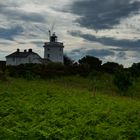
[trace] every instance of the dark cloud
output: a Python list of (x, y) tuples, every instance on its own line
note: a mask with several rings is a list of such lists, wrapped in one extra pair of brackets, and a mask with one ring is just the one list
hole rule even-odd
[(35, 13), (21, 13), (17, 16), (21, 18), (20, 19), (27, 21), (38, 22), (44, 22), (45, 20), (43, 16), (39, 14)]
[(88, 28), (101, 29), (108, 29), (115, 25), (119, 23), (122, 18), (125, 18), (130, 16), (130, 14), (133, 14), (138, 12), (140, 8), (140, 2), (138, 1), (133, 2), (130, 0), (82, 0), (80, 1), (74, 2), (71, 7), (70, 11), (75, 14), (79, 15), (81, 17), (76, 21), (81, 24), (80, 25)]
[(140, 39), (136, 40), (130, 40), (126, 39), (118, 40), (111, 37), (97, 37), (93, 35), (89, 34), (83, 34), (82, 32), (78, 31), (70, 31), (69, 34), (71, 34), (73, 36), (81, 37), (86, 40), (89, 41), (93, 42), (97, 42), (107, 46), (114, 46), (122, 48), (123, 51), (123, 49), (128, 50), (140, 50)]
[(18, 26), (16, 26), (9, 28), (0, 28), (0, 39), (2, 39), (13, 40), (15, 36), (19, 35), (23, 32), (23, 28), (22, 27), (17, 25)]
[(15, 7), (16, 8), (12, 7), (9, 7), (5, 5), (0, 5), (0, 14), (5, 16), (7, 19), (12, 20), (21, 20), (25, 21), (29, 22), (27, 21), (38, 22), (45, 22), (45, 20), (44, 16), (38, 13), (34, 12), (28, 12), (20, 10)]
[(123, 59), (127, 59), (126, 54), (125, 52), (121, 51), (119, 52), (118, 52), (116, 56), (118, 57), (116, 58)]

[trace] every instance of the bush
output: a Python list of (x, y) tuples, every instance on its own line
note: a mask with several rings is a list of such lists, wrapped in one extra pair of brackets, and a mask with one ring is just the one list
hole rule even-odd
[(134, 63), (130, 69), (129, 67), (129, 69), (131, 73), (134, 78), (140, 77), (140, 63)]
[(121, 95), (126, 95), (126, 92), (130, 86), (131, 86), (133, 82), (132, 81), (131, 74), (128, 72), (124, 71), (120, 71), (116, 73), (115, 73), (114, 77), (114, 81), (113, 79), (115, 85), (115, 87), (116, 85), (119, 90)]
[(8, 75), (6, 71), (4, 72), (0, 71), (0, 80), (3, 81), (7, 81), (8, 79)]
[(82, 64), (86, 65), (89, 65), (90, 69), (93, 70), (99, 70), (101, 67), (102, 61), (98, 58), (91, 56), (87, 56), (83, 57), (83, 58), (79, 60), (79, 64), (84, 65)]
[(68, 66), (69, 65), (73, 65), (74, 61), (70, 58), (68, 56), (64, 55), (63, 59), (64, 57), (64, 65)]
[(118, 64), (119, 63), (112, 62), (108, 62), (106, 63), (105, 63), (101, 66), (102, 70), (103, 71), (108, 73), (113, 74), (118, 71), (123, 69), (123, 66)]

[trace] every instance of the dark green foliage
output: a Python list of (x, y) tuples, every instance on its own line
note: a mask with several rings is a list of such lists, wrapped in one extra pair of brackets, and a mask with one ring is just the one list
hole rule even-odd
[(73, 65), (74, 61), (70, 58), (68, 56), (64, 55), (64, 65)]
[(9, 71), (10, 76), (15, 77), (20, 77), (28, 79), (32, 79), (38, 77), (45, 78), (49, 78), (59, 76), (65, 75), (65, 69), (63, 65), (58, 63), (48, 63), (47, 65), (43, 64), (45, 65), (41, 64), (43, 65), (39, 64), (24, 64), (16, 66), (8, 66), (7, 68)]
[(38, 78), (44, 78), (42, 79), (50, 78), (66, 76), (70, 76), (77, 75), (85, 77), (89, 77), (89, 75), (90, 75), (97, 72), (101, 72), (101, 75), (105, 73), (109, 73), (109, 74), (113, 75), (119, 71), (123, 71), (124, 70), (130, 72), (134, 80), (138, 78), (140, 75), (140, 63), (135, 63), (129, 68), (123, 68), (123, 66), (117, 63), (113, 62), (109, 62), (105, 63), (102, 65), (101, 66), (102, 62), (100, 59), (93, 56), (86, 56), (82, 58), (77, 62), (76, 63), (68, 57), (65, 54), (64, 59), (64, 65), (60, 63), (55, 63), (49, 62), (46, 64), (23, 64), (16, 66), (8, 66), (6, 67), (5, 63), (2, 62), (1, 66), (0, 64), (0, 69), (2, 72), (7, 71), (9, 72), (9, 76), (14, 77), (20, 77), (25, 78), (29, 80), (31, 80), (37, 77)]
[(88, 76), (88, 75), (90, 71), (89, 65), (84, 64), (82, 65), (72, 64), (74, 65), (63, 65), (60, 63), (54, 63), (50, 62), (50, 63), (42, 65), (40, 64), (27, 64), (15, 66), (8, 66), (7, 69), (9, 71), (9, 75), (12, 77), (21, 77), (27, 79), (32, 79), (38, 77), (45, 79), (43, 78), (51, 78), (64, 76), (77, 75), (84, 76), (84, 77)]
[(87, 56), (83, 57), (83, 58), (79, 60), (79, 64), (84, 65), (82, 64), (87, 65), (90, 67), (90, 69), (94, 70), (92, 69), (97, 70), (99, 70), (101, 66), (102, 61), (95, 57), (91, 56)]
[[(55, 63), (49, 62), (46, 64), (24, 64), (16, 66), (9, 66), (5, 67), (4, 71), (8, 71), (9, 72), (9, 76), (14, 77), (20, 77), (25, 78), (29, 80), (31, 80), (37, 77), (38, 78), (44, 78), (42, 79), (60, 77), (65, 76), (69, 76), (78, 75), (84, 77), (89, 77), (90, 74), (101, 72), (101, 75), (105, 73), (109, 73), (109, 74), (113, 75), (119, 71), (124, 71), (122, 70), (129, 71), (134, 79), (135, 79), (140, 76), (140, 64), (133, 64), (132, 67), (127, 69), (123, 68), (123, 66), (113, 62), (108, 62), (102, 65), (101, 66), (102, 61), (99, 59), (95, 57), (91, 56), (86, 56), (82, 58), (78, 61), (80, 63), (73, 63), (73, 60), (66, 56), (64, 56), (64, 65), (60, 63)], [(99, 74), (98, 75), (99, 77)]]
[(5, 71), (6, 67), (6, 61), (0, 61), (0, 70)]
[(21, 64), (23, 65), (13, 66), (8, 66), (8, 69), (7, 67), (9, 74), (9, 76), (19, 78), (24, 78), (28, 80), (32, 80), (36, 78), (39, 78), (39, 75), (37, 73), (38, 67), (39, 69), (39, 65), (35, 64)]
[(114, 83), (118, 88), (122, 93), (123, 91), (123, 95), (127, 95), (127, 91), (128, 89), (133, 83), (131, 76), (131, 74), (129, 72), (125, 71), (117, 71), (119, 72), (115, 73), (114, 78)]
[(42, 77), (41, 78), (45, 77), (43, 78), (51, 78), (59, 76), (61, 77), (61, 76), (65, 75), (65, 69), (64, 65), (63, 65), (60, 63), (48, 63), (47, 65), (41, 66), (40, 73), (38, 74)]
[(101, 68), (102, 70), (102, 71), (112, 74), (117, 73), (115, 72), (119, 71), (123, 69), (123, 66), (118, 64), (119, 63), (110, 62), (106, 62), (108, 63), (104, 63)]
[(7, 71), (0, 71), (0, 80), (3, 81), (8, 81), (8, 75)]
[(133, 77), (138, 78), (136, 77), (140, 77), (140, 63), (134, 63), (129, 69)]
[(3, 82), (0, 83), (0, 139), (3, 140), (65, 140), (80, 140), (78, 139), (87, 140), (93, 140), (91, 139), (100, 140), (114, 140), (118, 139), (120, 140), (129, 139), (140, 139), (140, 126), (139, 111), (140, 105), (139, 100), (134, 100), (127, 98), (114, 97), (110, 96), (102, 95), (99, 91), (95, 97), (92, 96), (92, 91), (89, 92), (86, 86), (90, 85), (89, 84), (89, 80), (79, 77), (66, 77), (62, 78), (45, 80), (35, 80), (29, 81), (21, 79), (11, 79), (11, 84), (6, 84)]

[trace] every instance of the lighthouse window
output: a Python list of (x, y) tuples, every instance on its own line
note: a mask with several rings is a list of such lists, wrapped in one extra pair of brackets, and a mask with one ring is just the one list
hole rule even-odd
[(48, 58), (50, 57), (50, 54), (47, 54)]
[(49, 50), (50, 50), (50, 48), (46, 49)]

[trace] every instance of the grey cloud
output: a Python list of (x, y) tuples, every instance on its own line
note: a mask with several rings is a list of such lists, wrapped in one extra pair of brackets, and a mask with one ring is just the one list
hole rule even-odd
[(81, 37), (85, 39), (86, 40), (93, 42), (97, 42), (107, 46), (113, 46), (120, 47), (123, 51), (123, 49), (128, 50), (140, 50), (140, 39), (136, 40), (126, 40), (128, 39), (117, 40), (111, 37), (97, 37), (93, 35), (89, 34), (83, 34), (82, 32), (78, 31), (69, 31), (69, 35), (70, 34), (73, 36)]
[(35, 40), (31, 41), (29, 40), (28, 42), (26, 39), (26, 42), (22, 41), (15, 41), (19, 44), (25, 44), (29, 43), (34, 44), (38, 47), (41, 48), (43, 48), (44, 44), (44, 42), (42, 40), (38, 41)]
[(18, 26), (16, 26), (9, 28), (0, 28), (0, 38), (2, 39), (13, 40), (15, 36), (16, 36), (22, 33), (23, 32), (23, 28), (22, 27), (17, 25)]
[(20, 16), (19, 14), (20, 19), (27, 21), (38, 22), (44, 22), (45, 21), (44, 17), (39, 14), (35, 13), (31, 13), (27, 14), (29, 13), (24, 14), (22, 12)]
[(122, 59), (127, 59), (126, 54), (125, 52), (121, 51), (117, 53), (117, 58)]
[(76, 21), (81, 24), (80, 25), (88, 28), (101, 29), (108, 29), (113, 27), (113, 26), (118, 24), (122, 18), (125, 18), (130, 16), (130, 14), (132, 14), (137, 13), (140, 9), (140, 1), (136, 1), (132, 2), (131, 0), (80, 0), (82, 1), (77, 1), (72, 4), (70, 11), (71, 12), (80, 16), (80, 18)]
[(1, 53), (6, 53), (10, 51), (6, 51), (1, 49), (0, 50)]
[(44, 22), (45, 20), (44, 16), (38, 13), (34, 12), (27, 12), (20, 10), (15, 7), (14, 9), (14, 7), (10, 7), (6, 5), (0, 5), (0, 14), (5, 16), (7, 19), (14, 20), (21, 20), (25, 21), (40, 22)]
[(99, 50), (91, 49), (93, 50), (89, 50), (85, 53), (88, 55), (97, 56), (95, 57), (99, 57), (112, 56), (116, 54), (112, 51), (103, 49)]
[(38, 47), (43, 48), (44, 44), (44, 42), (42, 41), (33, 41), (29, 42), (32, 43), (36, 45)]

